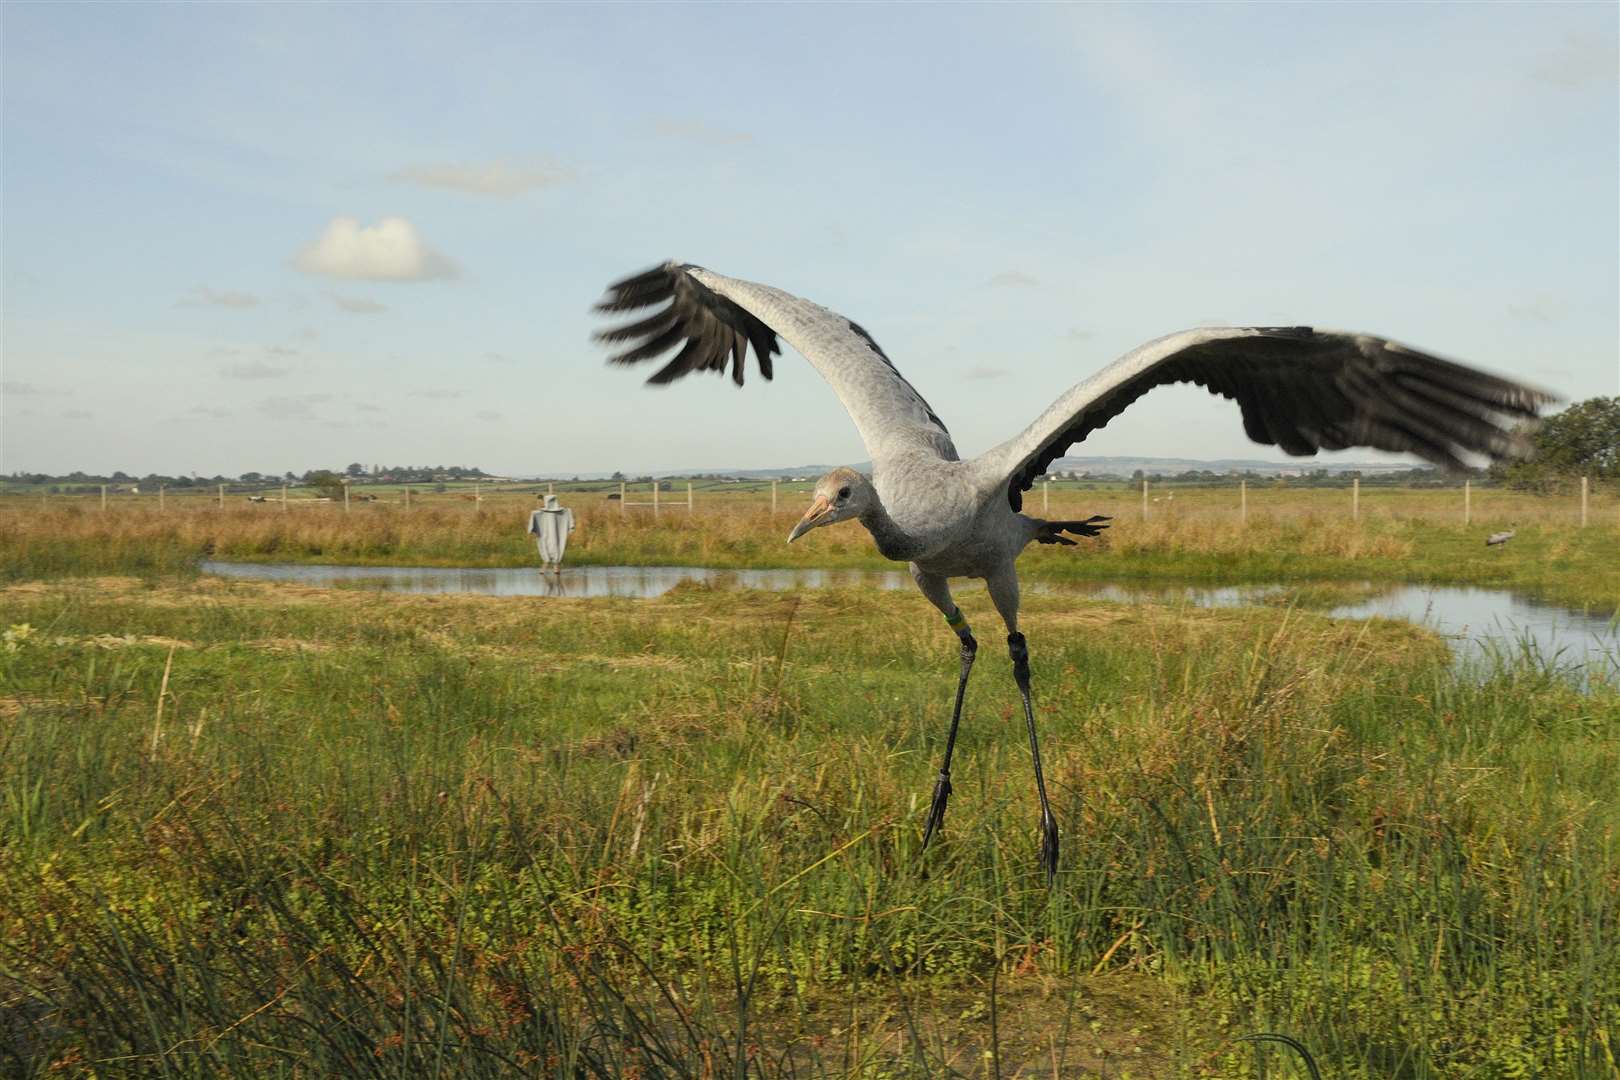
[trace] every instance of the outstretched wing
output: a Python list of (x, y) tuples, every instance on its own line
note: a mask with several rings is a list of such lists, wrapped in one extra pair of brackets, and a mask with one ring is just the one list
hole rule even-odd
[(1529, 443), (1514, 425), (1535, 419), (1538, 407), (1554, 400), (1553, 395), (1373, 336), (1289, 327), (1285, 328), (1209, 328), (1184, 331), (1147, 343), (1068, 391), (1025, 431), (977, 459), (986, 476), (1007, 477), (1007, 496), (1014, 510), (1021, 507), (1021, 495), (1054, 461), (1156, 386), (1188, 381), (1239, 403), (1245, 433), (1257, 443), (1276, 445), (1295, 457), (1356, 446), (1414, 453), (1444, 468), (1465, 469), (1464, 453), (1497, 458), (1524, 456)]
[(734, 383), (743, 385), (747, 350), (752, 348), (761, 373), (768, 381), (773, 375), (772, 357), (780, 351), (778, 335), (801, 353), (830, 384), (852, 418), (873, 461), (907, 450), (923, 449), (947, 460), (959, 460), (945, 425), (863, 329), (837, 313), (777, 289), (715, 274), (694, 265), (669, 262), (614, 284), (595, 310), (606, 313), (635, 311), (668, 301), (667, 305), (641, 320), (595, 333), (598, 341), (631, 345), (610, 359), (613, 363), (636, 364), (658, 357), (679, 346), (680, 350), (647, 380), (652, 384), (666, 384), (695, 371), (724, 372), (729, 363)]

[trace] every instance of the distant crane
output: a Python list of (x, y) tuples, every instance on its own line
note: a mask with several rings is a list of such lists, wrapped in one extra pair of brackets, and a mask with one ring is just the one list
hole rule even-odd
[(1515, 530), (1510, 529), (1505, 531), (1494, 533), (1487, 537), (1485, 542), (1487, 547), (1498, 547), (1506, 545), (1516, 534)]
[(982, 578), (1007, 630), (1014, 679), (1021, 695), (1040, 806), (1040, 860), (1050, 884), (1058, 867), (1059, 829), (1048, 804), (1031, 701), (1029, 651), (1018, 626), (1019, 588), (1014, 562), (1027, 543), (1074, 545), (1066, 535), (1096, 537), (1109, 518), (1048, 521), (1021, 514), (1022, 496), (1051, 463), (1156, 386), (1189, 381), (1237, 402), (1248, 437), (1296, 456), (1355, 447), (1412, 452), (1442, 466), (1461, 470), (1468, 452), (1496, 459), (1525, 455), (1528, 443), (1512, 426), (1533, 419), (1550, 394), (1373, 336), (1296, 327), (1206, 328), (1183, 331), (1145, 344), (1066, 392), (1024, 431), (972, 460), (961, 461), (945, 425), (863, 328), (839, 314), (775, 288), (719, 275), (694, 265), (669, 262), (611, 285), (596, 310), (616, 314), (668, 303), (644, 319), (597, 332), (597, 340), (628, 346), (611, 361), (633, 365), (681, 348), (647, 382), (660, 386), (697, 371), (725, 372), (741, 387), (750, 347), (766, 380), (784, 338), (829, 382), (853, 420), (874, 465), (870, 479), (850, 468), (837, 468), (816, 482), (810, 507), (788, 536), (789, 543), (812, 529), (854, 518), (868, 529), (885, 558), (908, 562), (915, 583), (960, 638), (960, 674), (950, 727), (924, 830), (923, 845), (941, 828), (951, 787), (950, 763), (977, 643), (948, 586), (951, 577)]

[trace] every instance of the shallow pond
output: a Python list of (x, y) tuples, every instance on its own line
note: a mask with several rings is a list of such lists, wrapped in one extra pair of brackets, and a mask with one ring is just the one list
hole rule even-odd
[[(1057, 593), (1118, 602), (1180, 604), (1202, 607), (1270, 606), (1296, 604), (1339, 618), (1396, 618), (1427, 626), (1451, 639), (1459, 660), (1523, 647), (1564, 664), (1593, 665), (1611, 679), (1620, 678), (1620, 635), (1613, 610), (1574, 610), (1506, 589), (1362, 583), (1302, 583), (1218, 587), (1122, 585), (1091, 582), (1025, 582), (1026, 592)], [(913, 587), (905, 571), (820, 570), (808, 569), (722, 570), (698, 567), (583, 566), (564, 569), (560, 575), (543, 575), (534, 568), (429, 568), (209, 562), (202, 564), (202, 571), (226, 577), (289, 582), (322, 587), (345, 586), (413, 593), (468, 593), (504, 596), (567, 597), (656, 597), (687, 581), (719, 589), (787, 590), (846, 587), (892, 590)], [(983, 587), (976, 583), (957, 583), (959, 594)]]

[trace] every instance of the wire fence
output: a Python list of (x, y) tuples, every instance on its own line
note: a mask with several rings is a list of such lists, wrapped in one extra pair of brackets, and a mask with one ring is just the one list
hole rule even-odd
[[(1023, 495), (1023, 513), (1058, 519), (1103, 513), (1121, 522), (1226, 521), (1241, 525), (1258, 518), (1307, 514), (1322, 520), (1355, 523), (1385, 519), (1423, 520), (1464, 526), (1528, 524), (1576, 527), (1620, 527), (1620, 483), (1581, 476), (1554, 493), (1537, 493), (1466, 482), (1460, 486), (1412, 488), (1362, 484), (1358, 479), (1338, 488), (1273, 481), (1189, 485), (1149, 478), (1129, 486), (1068, 480), (1039, 482)], [(813, 480), (745, 483), (707, 481), (615, 482), (545, 482), (521, 484), (345, 485), (340, 492), (322, 494), (312, 489), (228, 483), (178, 488), (105, 485), (63, 493), (0, 494), (0, 512), (71, 508), (102, 513), (219, 511), (247, 507), (265, 513), (441, 510), (460, 507), (472, 513), (516, 513), (550, 493), (572, 508), (617, 511), (621, 516), (766, 512), (797, 517), (808, 506)]]

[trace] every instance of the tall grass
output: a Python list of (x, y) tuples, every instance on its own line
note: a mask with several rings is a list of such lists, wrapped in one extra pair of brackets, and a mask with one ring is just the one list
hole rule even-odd
[[(1316, 578), (1494, 584), (1539, 591), (1562, 601), (1620, 605), (1620, 535), (1611, 522), (1577, 528), (1519, 503), (1518, 535), (1506, 549), (1486, 549), (1482, 539), (1493, 527), (1484, 511), (1465, 529), (1447, 504), (1426, 493), (1380, 493), (1396, 510), (1364, 501), (1362, 521), (1348, 521), (1341, 492), (1304, 491), (1253, 499), (1246, 524), (1208, 493), (1191, 493), (1172, 508), (1153, 507), (1147, 520), (1120, 492), (1064, 492), (1053, 497), (1052, 515), (1102, 512), (1116, 519), (1103, 538), (1072, 549), (1032, 548), (1019, 565), (1032, 578), (1168, 578), (1239, 581)], [(205, 556), (224, 560), (402, 565), (521, 566), (536, 560), (523, 528), (531, 501), (506, 496), (476, 506), (461, 501), (428, 505), (309, 506), (284, 512), (272, 504), (180, 510), (16, 507), (0, 515), (0, 580), (92, 574), (160, 575), (187, 572)], [(798, 511), (739, 500), (735, 508), (694, 513), (622, 510), (598, 499), (577, 505), (578, 524), (567, 554), (572, 564), (862, 568), (889, 567), (857, 524), (817, 531), (789, 549), (784, 539)]]
[(1235, 1036), (1285, 1031), (1339, 1077), (1611, 1076), (1620, 1005), (1620, 696), (1513, 658), (1459, 677), (1434, 639), (1401, 624), (1342, 625), (1290, 612), (1137, 610), (1032, 596), (1027, 617), (1049, 782), (1064, 831), (1063, 870), (1049, 892), (1037, 868), (1034, 800), (1007, 661), (987, 645), (971, 687), (944, 840), (924, 854), (919, 829), (950, 705), (953, 642), (918, 598), (838, 592), (789, 597), (683, 589), (655, 602), (375, 596), (202, 581), (186, 584), (65, 583), (0, 591), (8, 620), (38, 627), (0, 657), (0, 788), (1, 1050), (24, 1076), (58, 1068), (151, 1075), (473, 1075), (624, 1076), (1259, 1075), (1261, 1051)]

